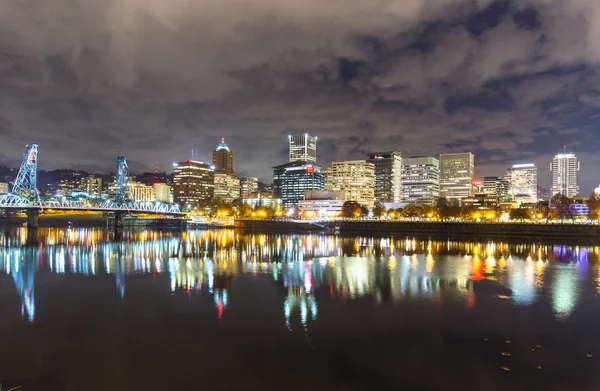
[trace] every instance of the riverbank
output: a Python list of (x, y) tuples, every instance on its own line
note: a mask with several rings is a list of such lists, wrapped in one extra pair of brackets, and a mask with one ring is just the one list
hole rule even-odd
[(275, 231), (279, 230), (287, 232), (291, 230), (306, 231), (319, 231), (336, 229), (341, 233), (389, 233), (430, 235), (435, 236), (453, 236), (518, 237), (541, 238), (545, 237), (558, 238), (583, 238), (600, 239), (600, 225), (586, 224), (540, 224), (518, 223), (488, 223), (466, 222), (424, 222), (400, 221), (350, 220), (321, 221), (316, 225), (309, 222), (293, 222), (286, 220), (235, 220), (235, 228), (253, 230)]

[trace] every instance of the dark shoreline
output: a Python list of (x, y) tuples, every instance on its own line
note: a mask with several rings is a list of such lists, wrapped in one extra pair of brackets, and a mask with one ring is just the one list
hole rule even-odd
[(279, 232), (283, 233), (294, 232), (333, 232), (334, 227), (339, 227), (339, 232), (342, 236), (355, 235), (384, 236), (391, 235), (395, 237), (412, 237), (429, 238), (437, 240), (448, 240), (464, 238), (471, 240), (494, 240), (503, 239), (532, 242), (575, 243), (590, 245), (600, 244), (600, 225), (560, 224), (476, 223), (418, 222), (341, 221), (331, 221), (319, 223), (328, 228), (312, 225), (286, 221), (266, 220), (236, 220), (235, 229), (259, 232)]

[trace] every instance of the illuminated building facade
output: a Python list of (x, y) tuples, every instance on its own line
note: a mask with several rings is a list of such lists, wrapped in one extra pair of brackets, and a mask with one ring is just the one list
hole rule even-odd
[(8, 183), (6, 183), (0, 182), (0, 194), (7, 194), (9, 191), (9, 187)]
[(174, 202), (179, 205), (182, 209), (201, 207), (214, 198), (214, 170), (210, 165), (197, 161), (188, 160), (174, 164), (174, 180), (173, 193)]
[(449, 199), (456, 199), (460, 200), (473, 195), (472, 185), (474, 174), (474, 155), (469, 152), (464, 153), (460, 153), (440, 154), (440, 196)]
[(477, 180), (473, 180), (472, 185), (474, 195), (475, 194), (483, 194), (484, 192), (484, 181), (480, 179), (475, 179)]
[(402, 153), (394, 150), (389, 152), (385, 152), (371, 153), (367, 161), (375, 166), (375, 201), (383, 203), (398, 203), (402, 201)]
[(525, 195), (529, 196), (532, 202), (537, 202), (537, 189), (538, 179), (537, 167), (533, 164), (517, 164), (508, 169), (507, 177), (510, 182), (511, 194), (513, 198), (515, 198), (520, 195)]
[(355, 201), (367, 207), (373, 207), (375, 199), (375, 165), (364, 160), (354, 161), (332, 162), (332, 190), (338, 192), (343, 192), (345, 195), (345, 201)]
[(226, 174), (234, 174), (233, 163), (233, 155), (229, 148), (226, 144), (223, 137), (220, 143), (213, 153), (213, 162), (215, 173)]
[(483, 182), (484, 186), (484, 194), (499, 197), (506, 197), (511, 196), (511, 186), (509, 181), (501, 177), (497, 177), (492, 176), (488, 177), (485, 177)]
[(307, 133), (299, 135), (288, 135), (289, 149), (289, 162), (302, 161), (312, 163), (316, 163), (316, 149), (317, 141), (318, 137), (311, 136)]
[(306, 161), (295, 161), (274, 167), (273, 176), (274, 189), (273, 198), (282, 199), (283, 207), (287, 209), (296, 207), (299, 201), (303, 200), (306, 192), (312, 190), (324, 190), (324, 176), (320, 171), (320, 167)]
[(258, 191), (258, 178), (254, 177), (242, 177), (240, 181), (241, 195), (242, 199), (249, 198), (250, 194), (254, 193)]
[(259, 207), (263, 207), (272, 208), (279, 212), (283, 207), (282, 200), (278, 198), (274, 198), (272, 193), (264, 191), (257, 191), (248, 195), (248, 197), (243, 199), (243, 203), (249, 205), (253, 208)]
[(330, 168), (324, 168), (320, 171), (322, 172), (324, 176), (325, 185), (325, 190), (333, 190), (332, 172), (332, 168), (328, 167)]
[(299, 200), (298, 209), (308, 217), (330, 217), (340, 215), (345, 198), (345, 194), (342, 192), (329, 191), (326, 190), (322, 191), (310, 191), (305, 194), (305, 199), (300, 201)]
[(434, 205), (439, 197), (440, 164), (438, 158), (423, 156), (414, 156), (416, 157), (404, 158), (403, 162), (402, 182), (403, 186), (403, 202), (413, 204)]
[(131, 200), (137, 201), (148, 202), (155, 201), (155, 195), (153, 186), (148, 186), (144, 184), (137, 182), (130, 182), (129, 187), (129, 192)]
[(240, 181), (233, 175), (222, 173), (215, 173), (214, 178), (214, 197), (230, 203), (234, 200), (240, 198)]
[(83, 180), (83, 189), (89, 196), (94, 197), (101, 197), (103, 188), (103, 183), (102, 178), (90, 175)]
[(159, 202), (171, 204), (173, 203), (173, 197), (171, 189), (171, 187), (166, 184), (162, 183), (156, 183), (153, 185), (155, 200)]
[(552, 181), (552, 195), (561, 194), (571, 198), (579, 194), (579, 179), (580, 163), (577, 157), (572, 153), (565, 153), (561, 154), (557, 154), (551, 163)]

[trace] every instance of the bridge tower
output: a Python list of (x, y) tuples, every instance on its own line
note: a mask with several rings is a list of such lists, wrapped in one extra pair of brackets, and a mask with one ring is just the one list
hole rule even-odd
[(39, 192), (37, 188), (37, 173), (38, 151), (38, 144), (28, 144), (14, 185), (11, 193), (25, 197), (32, 202), (39, 204), (40, 201)]
[(129, 196), (129, 178), (128, 167), (127, 162), (125, 157), (120, 156), (117, 158), (116, 177), (116, 187), (115, 202), (124, 202), (128, 200)]
[[(125, 157), (120, 156), (117, 157), (116, 176), (116, 186), (115, 201), (118, 205), (129, 201), (130, 195), (129, 180), (128, 165)], [(124, 224), (125, 211), (114, 211), (115, 227), (115, 231), (116, 237), (120, 236), (120, 230), (123, 228)]]

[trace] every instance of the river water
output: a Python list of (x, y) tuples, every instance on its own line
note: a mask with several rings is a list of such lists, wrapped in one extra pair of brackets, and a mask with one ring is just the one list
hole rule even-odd
[(30, 233), (24, 228), (0, 229), (0, 383), (3, 390), (22, 385), (21, 391), (58, 390), (222, 390), (252, 389), (321, 390), (504, 390), (527, 389), (560, 390), (597, 390), (600, 383), (600, 247), (531, 241), (503, 242), (437, 241), (408, 237), (350, 237), (326, 235), (252, 234), (229, 230), (174, 232), (146, 231), (125, 232), (121, 241), (102, 229), (43, 229)]

